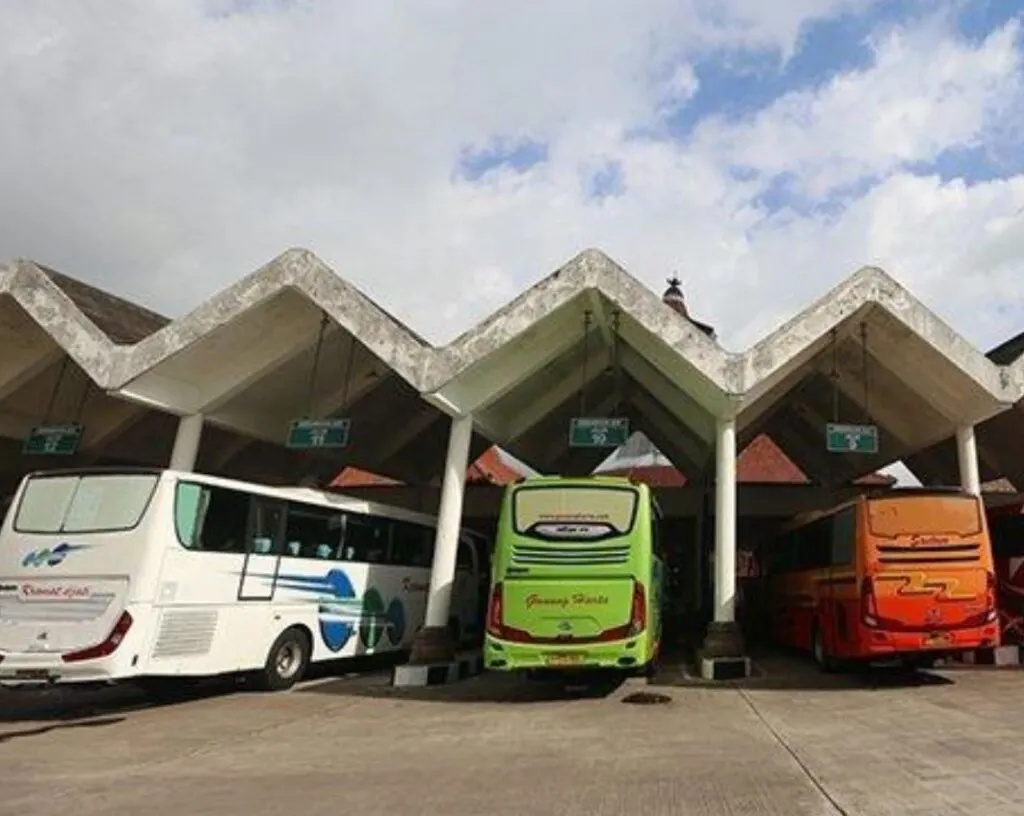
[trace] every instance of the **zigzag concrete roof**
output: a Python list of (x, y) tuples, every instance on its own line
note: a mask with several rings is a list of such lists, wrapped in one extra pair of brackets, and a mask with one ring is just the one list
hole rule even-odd
[(17, 259), (0, 271), (0, 299), (5, 295), (17, 303), (32, 320), (49, 335), (57, 346), (64, 350), (73, 361), (101, 388), (109, 388), (115, 385), (124, 350), (112, 341), (38, 265), (30, 261)]
[(186, 315), (172, 322), (134, 346), (119, 374), (121, 384), (127, 383), (285, 291), (292, 290), (326, 313), (334, 323), (356, 337), (393, 370), (414, 386), (419, 386), (429, 344), (409, 328), (393, 317), (355, 287), (336, 274), (311, 252), (301, 249), (290, 249), (233, 285), (218, 293)]
[[(971, 345), (882, 270), (868, 267), (860, 270), (744, 353), (729, 352), (668, 306), (602, 252), (588, 249), (441, 349), (432, 346), (305, 250), (294, 248), (131, 347), (113, 343), (42, 270), (30, 261), (16, 261), (0, 274), (0, 294), (10, 295), (100, 387), (178, 413), (204, 408), (219, 380), (210, 380), (206, 392), (187, 381), (194, 366), (197, 376), (209, 349), (224, 349), (229, 335), (248, 320), (245, 349), (251, 360), (233, 362), (230, 373), (237, 391), (278, 370), (310, 344), (322, 313), (345, 335), (356, 338), (373, 359), (399, 379), (391, 398), (423, 396), (441, 412), (476, 411), (482, 429), (500, 443), (522, 413), (522, 394), (543, 395), (559, 385), (570, 394), (567, 371), (582, 362), (582, 312), (593, 313), (600, 360), (621, 356), (630, 410), (644, 423), (667, 429), (672, 422), (698, 424), (732, 412), (749, 433), (762, 430), (784, 404), (803, 402), (809, 425), (799, 433), (820, 435), (821, 384), (812, 396), (805, 380), (821, 375), (830, 350), (842, 357), (844, 376), (856, 378), (852, 349), (859, 323), (870, 327), (881, 391), (873, 410), (895, 412), (897, 405), (883, 406), (887, 392), (902, 389), (932, 412), (912, 417), (944, 435), (958, 421), (982, 421), (1024, 398), (1024, 358), (1000, 367)], [(131, 393), (148, 379), (153, 383), (171, 369), (176, 373), (158, 390), (163, 401)], [(879, 425), (897, 427), (908, 444), (925, 439), (891, 417)], [(708, 434), (700, 432), (688, 455), (697, 459)], [(418, 428), (433, 426), (434, 417), (424, 412)], [(594, 393), (596, 402), (616, 402), (609, 394)], [(282, 320), (269, 332), (265, 319)], [(617, 313), (621, 322), (617, 336), (612, 328)], [(851, 402), (848, 382), (841, 398)], [(371, 369), (365, 376), (389, 377)]]

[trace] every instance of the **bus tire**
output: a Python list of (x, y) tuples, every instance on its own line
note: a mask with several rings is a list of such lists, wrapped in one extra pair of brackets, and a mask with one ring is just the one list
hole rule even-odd
[(309, 636), (298, 627), (292, 627), (281, 633), (271, 646), (263, 669), (258, 671), (255, 679), (258, 688), (265, 691), (283, 691), (292, 687), (304, 674), (309, 664), (311, 648)]
[(827, 651), (821, 626), (815, 622), (812, 632), (812, 648), (814, 660), (817, 665), (822, 672), (829, 673), (835, 672), (837, 668), (837, 664), (835, 660)]

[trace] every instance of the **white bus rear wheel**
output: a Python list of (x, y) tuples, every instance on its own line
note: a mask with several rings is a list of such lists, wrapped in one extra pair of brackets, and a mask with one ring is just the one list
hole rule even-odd
[(257, 674), (257, 685), (262, 689), (268, 691), (282, 691), (291, 688), (304, 674), (309, 662), (311, 649), (308, 636), (299, 628), (290, 628), (279, 635), (269, 650), (265, 665)]

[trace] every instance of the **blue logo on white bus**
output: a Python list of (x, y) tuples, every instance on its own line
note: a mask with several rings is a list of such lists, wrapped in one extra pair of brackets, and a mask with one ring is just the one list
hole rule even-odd
[(332, 569), (325, 576), (279, 575), (277, 584), (280, 588), (297, 590), (318, 594), (318, 620), (321, 636), (328, 649), (333, 652), (340, 652), (357, 632), (365, 647), (375, 648), (385, 633), (393, 645), (400, 643), (405, 634), (406, 623), (404, 605), (397, 597), (385, 608), (379, 593), (371, 586), (362, 598), (358, 597), (350, 579), (342, 569)]
[(86, 549), (86, 545), (74, 545), (64, 542), (52, 548), (45, 548), (29, 552), (22, 558), (21, 567), (53, 567), (61, 564), (70, 553), (74, 551)]

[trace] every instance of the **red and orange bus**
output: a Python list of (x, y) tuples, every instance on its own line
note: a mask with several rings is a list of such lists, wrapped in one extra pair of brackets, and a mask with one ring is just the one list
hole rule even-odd
[(829, 672), (846, 663), (897, 660), (917, 666), (931, 665), (937, 657), (996, 647), (999, 643), (993, 558), (983, 503), (979, 498), (959, 490), (900, 489), (862, 496), (833, 508), (792, 521), (769, 544), (768, 575), (773, 634), (778, 644), (810, 651), (821, 668)]

